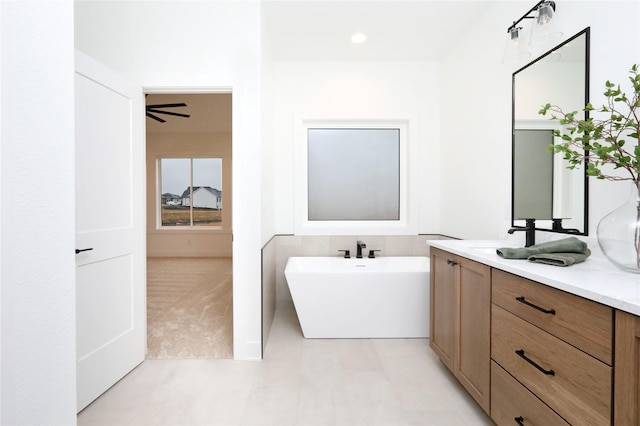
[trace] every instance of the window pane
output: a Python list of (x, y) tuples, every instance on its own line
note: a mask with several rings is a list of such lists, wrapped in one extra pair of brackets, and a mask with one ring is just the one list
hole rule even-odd
[(399, 220), (400, 186), (400, 129), (374, 128), (370, 129), (332, 128), (309, 128), (308, 133), (308, 221), (353, 220)]
[(194, 226), (206, 226), (219, 225), (222, 219), (222, 160), (218, 158), (199, 158), (193, 160), (193, 222)]
[(553, 205), (553, 177), (554, 153), (548, 151), (548, 147), (553, 144), (553, 130), (532, 130), (516, 129), (514, 135), (513, 158), (513, 193), (514, 197), (513, 208), (513, 219), (552, 219)]
[(189, 199), (190, 177), (190, 159), (161, 159), (161, 222), (162, 226), (191, 226), (190, 215)]

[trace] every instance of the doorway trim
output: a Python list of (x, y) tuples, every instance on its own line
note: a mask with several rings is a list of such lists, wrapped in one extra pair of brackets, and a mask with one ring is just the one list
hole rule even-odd
[[(244, 324), (245, 311), (241, 308), (244, 304), (244, 294), (240, 290), (240, 286), (236, 284), (235, 271), (237, 264), (234, 253), (232, 259), (234, 280), (233, 281), (233, 298), (232, 302), (233, 308), (233, 355), (235, 360), (246, 359), (245, 350), (239, 350), (239, 344), (246, 342), (246, 337), (242, 327), (239, 325)], [(234, 94), (233, 85), (209, 86), (142, 86), (142, 87), (143, 94), (216, 94), (227, 93)], [(234, 115), (235, 103), (232, 97), (232, 170), (236, 170), (236, 165), (237, 161), (234, 155), (234, 144), (235, 124)], [(232, 253), (235, 252), (236, 243), (233, 239), (233, 230), (238, 209), (234, 207), (232, 214)], [(232, 179), (232, 195), (235, 200), (236, 197), (236, 178)], [(147, 143), (146, 132), (145, 132), (145, 151)], [(146, 246), (145, 248), (145, 257), (146, 255)]]

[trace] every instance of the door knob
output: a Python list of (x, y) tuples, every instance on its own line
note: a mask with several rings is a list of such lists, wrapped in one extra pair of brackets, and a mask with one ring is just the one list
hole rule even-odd
[(75, 249), (75, 254), (78, 254), (82, 252), (89, 251), (93, 250), (93, 248), (87, 248), (83, 249)]

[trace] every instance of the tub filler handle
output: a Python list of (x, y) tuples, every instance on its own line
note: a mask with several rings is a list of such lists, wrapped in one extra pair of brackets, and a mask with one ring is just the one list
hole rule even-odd
[(348, 258), (352, 257), (350, 255), (350, 250), (338, 250), (338, 252), (344, 252), (344, 258)]
[(379, 250), (369, 250), (368, 258), (373, 258), (371, 259), (375, 258), (375, 252), (378, 252), (382, 250), (377, 249)]

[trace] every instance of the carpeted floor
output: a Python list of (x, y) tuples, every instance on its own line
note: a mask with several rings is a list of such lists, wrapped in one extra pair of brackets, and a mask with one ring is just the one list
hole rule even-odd
[(147, 263), (147, 358), (165, 359), (182, 358), (204, 358), (233, 359), (232, 289), (232, 258), (148, 258)]

